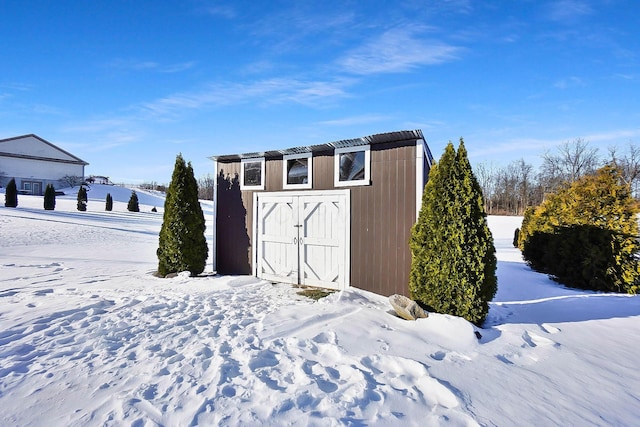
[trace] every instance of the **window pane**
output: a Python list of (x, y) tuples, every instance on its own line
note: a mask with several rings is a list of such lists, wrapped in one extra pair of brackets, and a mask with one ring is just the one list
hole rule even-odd
[(339, 154), (339, 181), (344, 181), (363, 180), (365, 177), (365, 151), (358, 151), (356, 152)]
[(304, 184), (308, 183), (308, 158), (302, 158), (300, 159), (289, 159), (287, 162), (287, 184)]
[(262, 180), (261, 173), (262, 169), (261, 166), (261, 162), (248, 162), (243, 164), (244, 168), (244, 186), (258, 186), (262, 185)]

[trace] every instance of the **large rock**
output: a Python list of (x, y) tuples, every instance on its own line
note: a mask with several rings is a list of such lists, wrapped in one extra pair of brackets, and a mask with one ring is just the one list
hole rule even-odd
[(402, 295), (394, 294), (389, 297), (389, 301), (397, 314), (400, 317), (407, 320), (415, 320), (419, 318), (428, 318), (428, 313), (423, 310), (416, 302)]

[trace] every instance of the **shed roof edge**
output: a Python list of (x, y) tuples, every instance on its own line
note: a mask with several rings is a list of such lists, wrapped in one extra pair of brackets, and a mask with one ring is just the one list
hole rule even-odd
[(306, 146), (301, 146), (284, 149), (259, 152), (210, 156), (209, 159), (216, 161), (235, 160), (264, 157), (269, 158), (279, 157), (289, 154), (295, 154), (313, 152), (319, 152), (333, 150), (337, 148), (352, 147), (367, 145), (372, 145), (400, 141), (424, 139), (423, 135), (421, 130), (418, 129), (414, 130), (407, 130), (376, 134), (359, 138), (347, 139), (321, 144)]

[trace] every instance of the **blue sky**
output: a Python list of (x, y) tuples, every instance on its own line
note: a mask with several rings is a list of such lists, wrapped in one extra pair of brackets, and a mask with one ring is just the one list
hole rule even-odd
[(88, 161), (87, 174), (107, 175), (117, 182), (169, 182), (177, 153), (192, 161), (197, 178), (213, 171), (208, 156), (315, 144), (397, 130), (422, 129), (434, 155), (439, 158), (447, 142), (464, 137), (471, 163), (490, 162), (500, 166), (521, 158), (537, 166), (544, 151), (581, 137), (605, 155), (608, 147), (640, 143), (640, 3), (633, 0), (498, 1), (494, 0), (305, 1), (124, 0), (66, 1), (4, 0), (0, 5), (0, 62), (0, 139), (32, 132)]

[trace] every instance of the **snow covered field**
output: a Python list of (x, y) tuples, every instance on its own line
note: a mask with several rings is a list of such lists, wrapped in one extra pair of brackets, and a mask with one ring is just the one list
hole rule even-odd
[[(56, 211), (44, 212), (41, 197), (20, 196), (18, 209), (0, 208), (0, 426), (33, 426), (128, 425), (132, 426), (259, 425), (496, 425), (501, 426), (640, 425), (640, 297), (569, 290), (530, 270), (510, 243), (521, 217), (489, 217), (498, 252), (499, 289), (479, 341), (474, 326), (459, 318), (435, 314), (411, 323), (392, 316), (387, 299), (355, 288), (315, 302), (295, 294), (297, 289), (248, 277), (198, 277), (155, 278), (157, 238), (162, 218), (162, 198), (139, 191), (141, 213), (126, 212), (130, 190), (95, 185), (89, 193), (88, 212), (76, 212), (75, 196), (58, 197)], [(103, 211), (106, 190), (114, 196), (114, 212)], [(212, 206), (204, 204), (210, 231)]]

